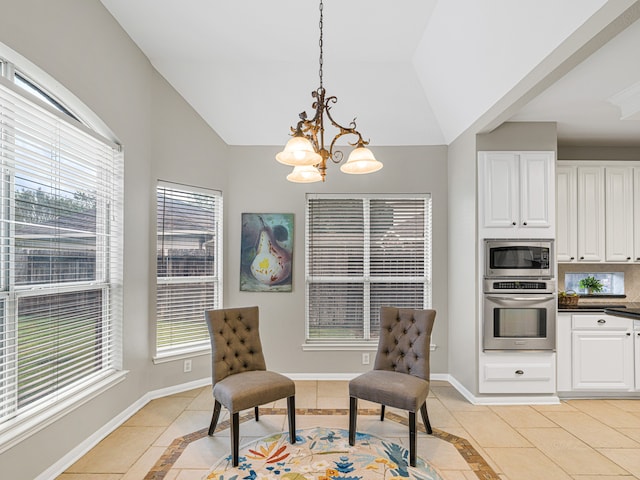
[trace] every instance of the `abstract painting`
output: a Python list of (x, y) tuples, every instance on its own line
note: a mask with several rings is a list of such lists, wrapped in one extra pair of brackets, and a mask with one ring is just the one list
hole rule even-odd
[(242, 213), (240, 290), (252, 292), (292, 292), (293, 220), (293, 214), (281, 213)]

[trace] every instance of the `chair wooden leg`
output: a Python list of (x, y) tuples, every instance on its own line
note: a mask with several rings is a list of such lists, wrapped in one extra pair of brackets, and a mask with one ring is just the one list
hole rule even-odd
[(218, 421), (221, 409), (221, 403), (216, 400), (215, 399), (214, 409), (208, 433), (209, 437), (213, 435)]
[(232, 459), (233, 467), (238, 466), (239, 460), (239, 412), (237, 412), (232, 414), (231, 433)]
[(384, 421), (385, 411), (385, 405), (383, 404), (382, 403), (381, 408), (380, 421)]
[(410, 448), (410, 466), (415, 467), (416, 465), (416, 416), (415, 412), (409, 412)]
[(295, 396), (291, 396), (287, 398), (288, 419), (290, 443), (295, 445), (296, 441), (296, 436), (295, 413)]
[(257, 406), (255, 407), (254, 408), (255, 416), (255, 420), (258, 421), (259, 421), (259, 407)]
[(349, 420), (349, 443), (351, 446), (355, 445), (355, 440), (357, 417), (357, 397), (350, 397)]
[(421, 409), (420, 409), (424, 425), (428, 434), (432, 434), (432, 427), (431, 427), (427, 411), (426, 400), (425, 402), (421, 407)]

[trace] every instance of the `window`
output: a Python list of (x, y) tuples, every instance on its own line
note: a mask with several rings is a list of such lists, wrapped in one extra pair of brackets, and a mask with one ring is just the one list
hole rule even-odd
[(429, 308), (431, 304), (431, 203), (429, 195), (394, 196), (390, 195), (345, 196), (307, 195), (306, 256), (307, 343), (322, 342), (354, 342), (375, 340), (378, 336), (380, 306), (387, 305), (409, 308)]
[(48, 102), (45, 95), (33, 96), (31, 91), (15, 85), (12, 78), (0, 78), (0, 435), (0, 444), (16, 430), (11, 428), (40, 414), (45, 416), (98, 388), (121, 368), (120, 339), (122, 312), (122, 237), (123, 157), (118, 146), (94, 133), (66, 114), (59, 103)]
[(158, 358), (179, 355), (209, 348), (209, 336), (204, 317), (204, 310), (220, 307), (222, 298), (222, 197), (220, 192), (160, 182), (157, 188), (157, 298), (156, 353)]
[(624, 272), (584, 272), (568, 273), (565, 273), (565, 290), (569, 291), (570, 290), (580, 294), (587, 294), (588, 292), (586, 288), (581, 288), (580, 282), (583, 278), (592, 277), (599, 281), (602, 286), (600, 292), (594, 292), (595, 294), (614, 295), (624, 295)]

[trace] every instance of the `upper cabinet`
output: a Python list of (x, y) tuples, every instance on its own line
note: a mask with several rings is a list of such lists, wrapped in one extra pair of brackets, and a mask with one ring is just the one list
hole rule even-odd
[(577, 189), (578, 200), (577, 221), (578, 230), (577, 237), (577, 250), (578, 260), (590, 262), (602, 261), (604, 257), (604, 192), (603, 171), (600, 167), (580, 166), (577, 172), (577, 178), (578, 182)]
[(553, 238), (555, 234), (555, 205), (553, 192), (555, 191), (554, 152), (538, 151), (528, 152), (500, 151), (498, 152), (479, 152), (479, 194), (481, 233), (483, 238)]
[(557, 189), (556, 194), (557, 222), (556, 254), (558, 262), (621, 262), (640, 261), (640, 162), (563, 162), (557, 163)]

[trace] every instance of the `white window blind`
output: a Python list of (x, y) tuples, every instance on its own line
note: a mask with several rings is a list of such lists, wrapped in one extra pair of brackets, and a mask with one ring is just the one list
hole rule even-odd
[(0, 355), (0, 431), (9, 428), (16, 417), (23, 419), (85, 390), (121, 368), (122, 270), (122, 237), (123, 158), (119, 148), (39, 100), (32, 98), (6, 80), (0, 79), (0, 158), (2, 173), (0, 184)]
[(168, 356), (209, 348), (209, 336), (204, 317), (205, 310), (220, 307), (222, 298), (222, 197), (220, 192), (161, 182), (157, 188), (157, 309), (156, 340), (157, 357)]
[(428, 308), (431, 304), (431, 201), (429, 195), (385, 196), (335, 196), (314, 194), (307, 196), (306, 233), (307, 342), (336, 341), (367, 341), (378, 337), (380, 306), (385, 305), (410, 308)]

